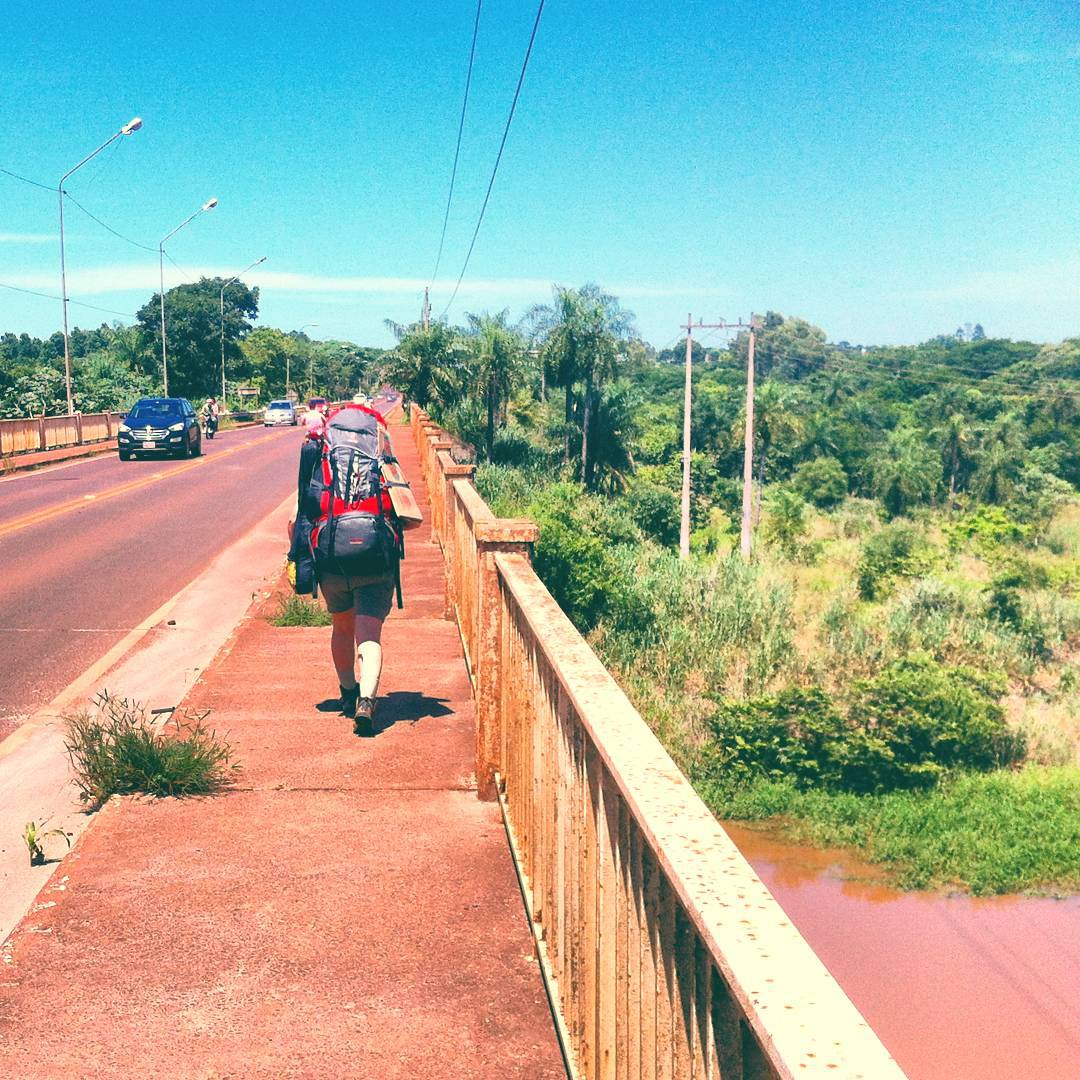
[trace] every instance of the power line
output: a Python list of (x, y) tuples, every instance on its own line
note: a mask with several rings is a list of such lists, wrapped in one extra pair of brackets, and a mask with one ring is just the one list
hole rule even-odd
[(146, 245), (130, 238), (119, 232), (91, 212), (80, 203), (69, 193), (65, 191), (65, 197), (83, 213), (92, 220), (118, 238), (140, 249), (153, 252), (158, 249), (152, 246)]
[[(133, 318), (138, 317), (134, 313), (105, 308), (73, 299), (69, 297), (67, 303), (79, 306), (100, 312)], [(60, 296), (41, 292), (0, 282), (0, 287), (16, 292), (57, 301), (63, 300)]]
[(477, 5), (462, 106), (450, 184), (435, 267), (431, 276), (432, 283), (437, 275), (443, 251), (453, 193), (455, 184), (464, 124), (471, 83), (477, 37), (482, 5), (482, 0), (477, 0)]
[(7, 169), (0, 167), (0, 172), (8, 176), (32, 186), (52, 192), (57, 189), (53, 186), (43, 184)]
[(501, 160), (524, 80), (546, 0), (540, 0), (525, 56), (522, 65), (517, 85), (504, 129), (498, 152), (483, 202), (464, 262), (450, 299), (440, 316), (444, 317), (454, 302), (468, 266), (487, 207)]

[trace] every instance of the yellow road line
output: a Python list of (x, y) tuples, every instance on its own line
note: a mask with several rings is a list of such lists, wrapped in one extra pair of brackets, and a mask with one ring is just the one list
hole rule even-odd
[(86, 494), (74, 497), (63, 502), (34, 512), (0, 525), (0, 538), (51, 519), (92, 503), (97, 503), (145, 487), (158, 481), (169, 478), (198, 467), (207, 465), (224, 457), (260, 444), (277, 436), (277, 431), (215, 453), (210, 458), (199, 457), (166, 472), (157, 472), (97, 493)]

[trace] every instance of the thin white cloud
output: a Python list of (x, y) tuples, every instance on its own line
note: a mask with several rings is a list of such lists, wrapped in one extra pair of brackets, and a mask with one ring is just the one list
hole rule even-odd
[(17, 244), (40, 244), (53, 243), (58, 241), (58, 236), (53, 234), (29, 233), (12, 233), (0, 232), (0, 243)]
[(1075, 302), (1080, 296), (1080, 267), (1066, 264), (1056, 264), (1025, 270), (982, 271), (962, 276), (950, 284), (916, 290), (896, 292), (893, 298), (907, 302), (977, 301), (996, 302), (1022, 302), (1062, 304)]
[[(296, 293), (392, 295), (420, 295), (428, 283), (425, 279), (400, 277), (317, 275), (260, 268), (244, 276), (244, 280), (265, 290)], [(68, 286), (71, 293), (82, 296), (141, 290), (156, 291), (159, 285), (158, 267), (146, 265), (121, 265), (110, 267), (72, 269), (68, 274)], [(545, 278), (464, 279), (459, 295), (514, 299), (543, 299), (550, 294), (552, 280)], [(696, 295), (717, 295), (728, 291), (715, 288), (664, 286), (638, 283), (607, 287), (614, 295), (626, 298), (659, 298)], [(201, 277), (231, 276), (235, 269), (211, 266), (185, 266), (182, 271), (167, 265), (165, 272), (166, 288)], [(54, 285), (55, 273), (5, 273), (5, 281), (24, 288), (40, 289)], [(441, 279), (432, 283), (433, 293), (447, 297), (454, 288), (455, 280)]]
[(994, 50), (987, 54), (992, 61), (1009, 66), (1022, 66), (1031, 64), (1066, 63), (1080, 60), (1080, 45), (1072, 45), (1054, 49), (1037, 49), (1011, 48)]

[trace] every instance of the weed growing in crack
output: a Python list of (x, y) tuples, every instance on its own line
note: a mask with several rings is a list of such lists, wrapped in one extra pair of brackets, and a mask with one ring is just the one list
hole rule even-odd
[(217, 793), (229, 784), (238, 766), (232, 761), (233, 749), (206, 724), (208, 713), (185, 713), (179, 718), (175, 717), (161, 730), (148, 719), (143, 705), (113, 696), (104, 691), (95, 699), (93, 711), (87, 709), (63, 716), (67, 729), (66, 746), (82, 801), (95, 811), (113, 794), (143, 793), (155, 796), (186, 796)]

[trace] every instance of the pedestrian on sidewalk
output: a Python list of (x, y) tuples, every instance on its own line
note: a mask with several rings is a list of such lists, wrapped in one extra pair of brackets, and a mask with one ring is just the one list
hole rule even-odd
[(354, 720), (354, 733), (367, 737), (373, 734), (373, 720), (383, 659), (380, 633), (396, 593), (401, 607), (399, 564), (402, 546), (401, 533), (381, 472), (384, 460), (393, 460), (381, 415), (356, 401), (329, 417), (323, 432), (311, 432), (301, 448), (296, 521), (290, 525), (290, 559), (297, 564), (297, 593), (320, 590), (332, 619), (331, 653), (339, 684), (341, 712)]

